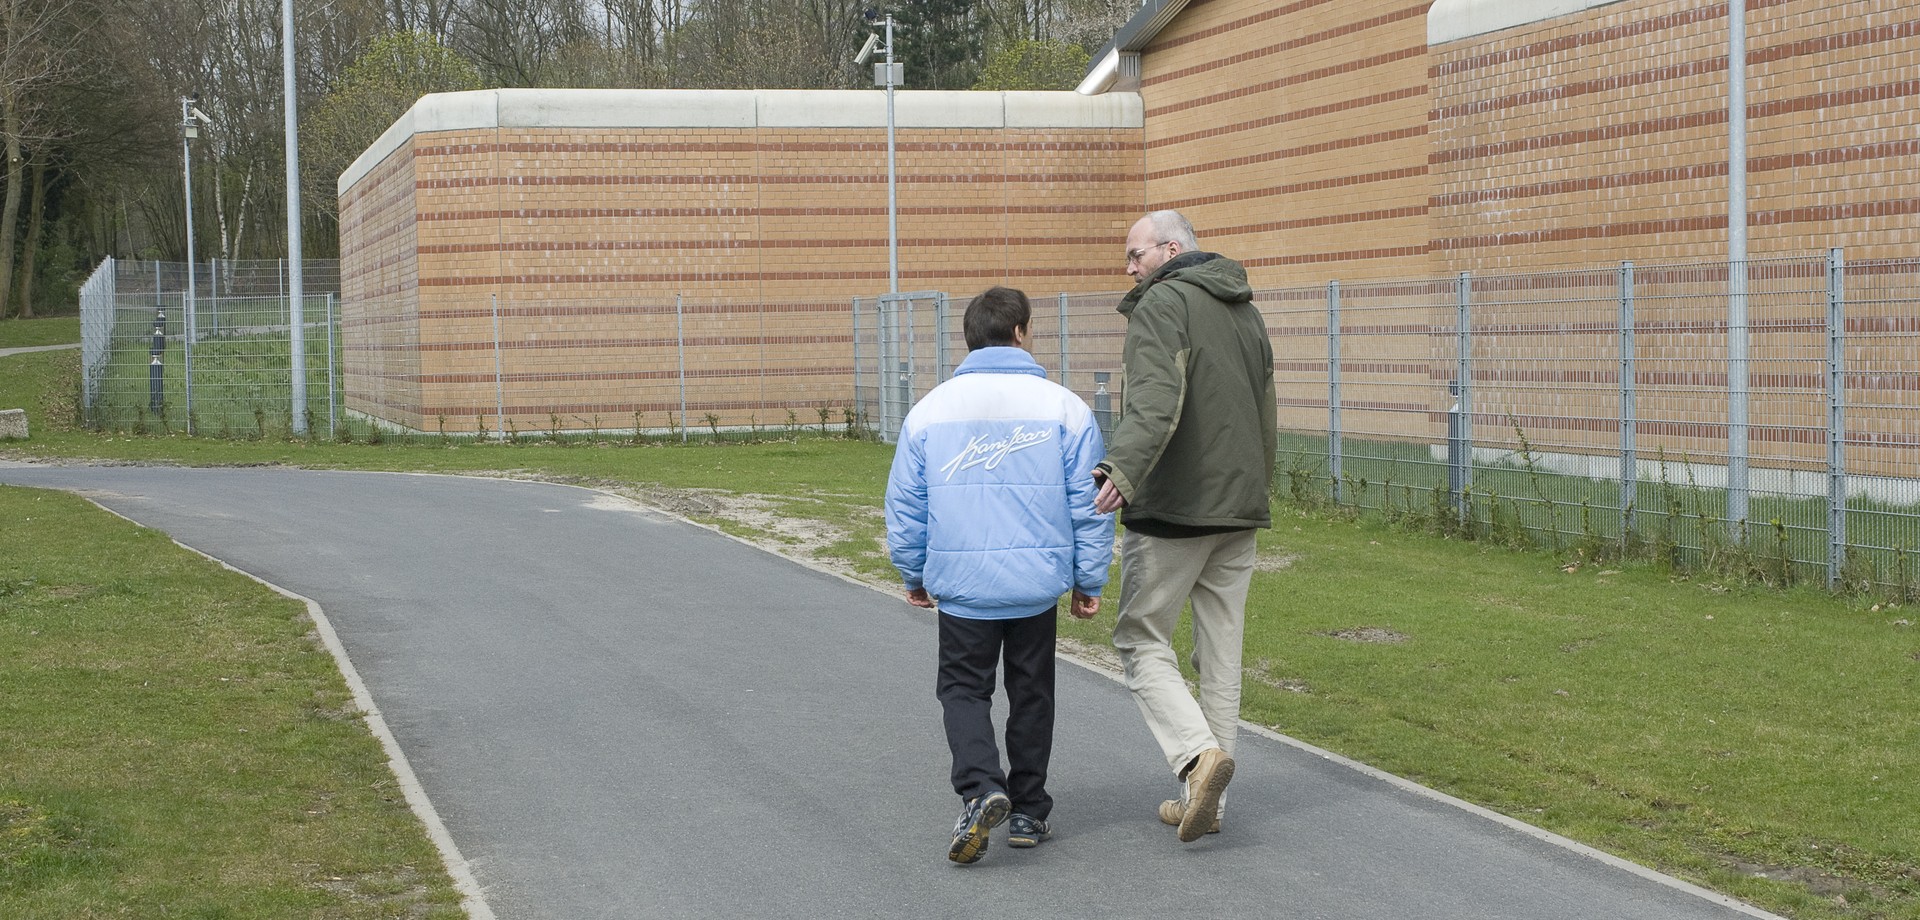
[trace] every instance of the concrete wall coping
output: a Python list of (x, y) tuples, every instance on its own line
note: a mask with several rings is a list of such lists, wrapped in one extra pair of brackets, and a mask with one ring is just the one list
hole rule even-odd
[[(877, 90), (687, 90), (499, 89), (425, 95), (393, 124), (338, 178), (337, 191), (342, 194), (417, 135), (436, 132), (529, 128), (885, 128), (886, 94)], [(899, 91), (894, 95), (896, 128), (1053, 129), (1138, 129), (1144, 125), (1144, 107), (1138, 93), (1111, 93), (1091, 97), (1069, 91), (1039, 92)]]
[(1554, 18), (1623, 1), (1619, 0), (1435, 0), (1427, 14), (1428, 44), (1432, 46)]

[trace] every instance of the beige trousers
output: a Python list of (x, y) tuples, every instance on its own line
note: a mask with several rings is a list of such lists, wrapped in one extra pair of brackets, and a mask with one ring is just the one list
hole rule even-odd
[[(1248, 530), (1191, 538), (1155, 538), (1128, 530), (1121, 543), (1123, 589), (1113, 639), (1124, 666), (1126, 683), (1176, 776), (1203, 750), (1217, 746), (1232, 755), (1237, 737), (1242, 677), (1241, 669), (1245, 605), (1256, 555), (1256, 531)], [(1172, 644), (1173, 634), (1188, 600), (1192, 601), (1194, 646), (1191, 663), (1198, 673), (1198, 700), (1185, 684)]]

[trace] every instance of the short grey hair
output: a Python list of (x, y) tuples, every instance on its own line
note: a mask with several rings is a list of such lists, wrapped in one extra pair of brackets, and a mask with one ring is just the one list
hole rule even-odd
[(1157, 210), (1145, 215), (1160, 242), (1177, 242), (1183, 251), (1196, 251), (1200, 248), (1191, 223), (1186, 217), (1176, 210)]

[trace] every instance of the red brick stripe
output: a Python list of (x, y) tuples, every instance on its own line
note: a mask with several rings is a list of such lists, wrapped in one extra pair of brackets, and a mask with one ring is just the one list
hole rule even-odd
[(1258, 119), (1149, 141), (1145, 148), (1150, 150), (1167, 146), (1265, 128), (1275, 125), (1428, 94), (1428, 87), (1421, 85), (1317, 106)]
[(1254, 49), (1143, 79), (1142, 86), (1150, 86), (1220, 69), (1244, 64), (1274, 55), (1332, 40), (1380, 26), (1412, 19), (1424, 19), (1430, 2), (1342, 25), (1330, 29), (1305, 35), (1275, 44)]
[(1725, 110), (1710, 110), (1641, 121), (1604, 126), (1591, 129), (1561, 132), (1507, 141), (1441, 150), (1429, 154), (1429, 163), (1435, 165), (1481, 159), (1505, 154), (1604, 141), (1724, 124), (1727, 117)]
[(1750, 51), (1748, 55), (1748, 63), (1769, 63), (1783, 59), (1808, 55), (1824, 55), (1838, 50), (1911, 38), (1920, 36), (1920, 21), (1906, 21), (1812, 38)]
[[(671, 208), (541, 208), (434, 212), (421, 212), (415, 219), (422, 223), (444, 221), (551, 220), (620, 218), (657, 220), (690, 218), (825, 217), (886, 215), (886, 207), (845, 207), (787, 208), (713, 207)], [(899, 215), (925, 215), (1078, 214), (1137, 214), (1139, 207), (1131, 204), (1091, 205), (980, 206), (962, 207), (899, 208)]]
[[(865, 271), (718, 272), (714, 271), (675, 271), (648, 273), (606, 273), (487, 275), (462, 275), (446, 277), (420, 277), (419, 288), (460, 287), (504, 285), (544, 285), (573, 287), (595, 285), (677, 282), (688, 283), (796, 281), (851, 281), (870, 282), (886, 279), (887, 271)], [(1112, 266), (1074, 268), (1045, 267), (1035, 268), (938, 269), (915, 272), (902, 271), (902, 278), (951, 279), (1110, 277), (1116, 273)]]
[[(1207, 29), (1194, 32), (1177, 38), (1155, 42), (1151, 47), (1156, 51), (1179, 47), (1196, 41), (1200, 41), (1315, 7), (1333, 3), (1337, 0), (1297, 0), (1295, 2)], [(1205, 4), (1201, 2), (1191, 2), (1185, 7), (1185, 11), (1190, 11)]]
[[(591, 372), (526, 372), (501, 374), (497, 377), (492, 373), (463, 373), (423, 374), (412, 378), (413, 382), (423, 385), (449, 385), (502, 382), (508, 384), (555, 382), (629, 382), (654, 380), (677, 381), (683, 376), (676, 368), (667, 370), (601, 371)], [(784, 377), (795, 378), (850, 375), (854, 372), (851, 366), (841, 367), (801, 367), (767, 368), (757, 376), (768, 378)], [(688, 379), (721, 379), (742, 377), (741, 372), (733, 367), (709, 370), (689, 369), (684, 376)], [(492, 343), (482, 343), (488, 350)], [(560, 410), (562, 416), (571, 414)]]
[(1377, 133), (1270, 151), (1259, 154), (1148, 172), (1145, 177), (1149, 181), (1196, 174), (1306, 156), (1426, 136), (1428, 132), (1427, 125), (1417, 125)]
[(1278, 231), (1423, 216), (1430, 212), (1427, 206), (1407, 206), (1398, 208), (1358, 212), (1216, 228), (1210, 229), (1208, 233), (1209, 237), (1225, 236)]
[(1427, 51), (1426, 44), (1422, 44), (1366, 58), (1329, 66), (1274, 80), (1254, 84), (1164, 106), (1147, 108), (1146, 115), (1151, 118), (1322, 79), (1425, 55)]
[[(683, 407), (676, 399), (644, 402), (506, 405), (503, 410), (507, 416), (532, 416), (543, 420), (554, 414), (566, 417), (600, 415), (613, 422), (629, 419), (634, 413), (663, 413), (678, 416)], [(840, 408), (849, 405), (849, 399), (828, 397), (819, 399), (787, 399), (690, 401), (684, 407), (689, 414), (711, 411), (720, 411), (825, 407)], [(440, 415), (454, 420), (482, 416), (490, 423), (497, 411), (494, 405), (423, 406), (416, 409), (384, 402), (388, 406), (410, 412), (428, 421)], [(772, 429), (782, 427), (770, 419), (762, 427)], [(522, 428), (522, 432), (539, 432), (540, 428)], [(838, 373), (851, 375), (853, 370), (847, 369)], [(372, 401), (366, 394), (360, 394), (361, 398)], [(836, 420), (829, 424), (837, 426), (841, 423)], [(698, 427), (697, 416), (692, 427)], [(492, 376), (484, 378), (491, 383)]]
[[(724, 240), (700, 239), (555, 241), (421, 245), (417, 251), (423, 254), (458, 254), (492, 252), (641, 251), (680, 251), (747, 250), (885, 247), (886, 238), (811, 238), (799, 240), (774, 239)], [(901, 239), (902, 248), (917, 247), (974, 246), (1097, 245), (1111, 243), (1110, 237), (997, 237), (922, 239)]]
[[(611, 174), (607, 175), (510, 175), (417, 180), (415, 187), (422, 190), (503, 187), (578, 186), (748, 186), (813, 185), (874, 185), (887, 183), (885, 174), (798, 175), (714, 174)], [(1122, 174), (1084, 173), (1007, 174), (979, 173), (898, 176), (898, 183), (904, 185), (1007, 185), (1021, 183), (1056, 185), (1079, 183), (1123, 183), (1138, 180), (1137, 176)]]
[[(1592, 45), (1639, 37), (1681, 26), (1727, 19), (1727, 6), (1724, 2), (1712, 5), (1604, 28), (1574, 35), (1559, 37), (1522, 46), (1465, 57), (1434, 66), (1429, 75), (1436, 78), (1568, 51)], [(1746, 0), (1747, 10), (1758, 10), (1788, 4), (1796, 0)]]
[(1177, 209), (1292, 194), (1307, 191), (1354, 186), (1426, 175), (1430, 172), (1426, 166), (1413, 166), (1353, 175), (1336, 177), (1257, 189), (1250, 189), (1225, 194), (1173, 200), (1151, 205), (1148, 210), (1164, 208)]
[[(597, 154), (750, 153), (754, 154), (884, 152), (885, 141), (793, 142), (759, 140), (749, 141), (678, 142), (586, 142), (558, 140), (554, 141), (512, 141), (491, 143), (424, 145), (413, 148), (416, 158), (465, 157), (489, 156), (501, 153), (526, 155), (541, 154)], [(895, 143), (898, 152), (948, 153), (955, 151), (984, 152), (1065, 151), (1096, 152), (1124, 151), (1138, 146), (1131, 140), (1095, 141), (1010, 141), (907, 141)], [(937, 131), (964, 131), (976, 129), (923, 129)], [(766, 131), (783, 129), (744, 129), (740, 131)], [(813, 129), (841, 131), (853, 129)]]
[[(1726, 215), (1676, 218), (1553, 228), (1438, 239), (1432, 243), (1436, 251), (1451, 251), (1554, 242), (1725, 229)], [(1904, 198), (1755, 212), (1749, 215), (1749, 227), (1797, 223), (1822, 222), (1920, 214), (1920, 198)]]
[(1347, 261), (1427, 255), (1431, 250), (1430, 244), (1412, 246), (1298, 254), (1280, 257), (1244, 260), (1242, 264), (1248, 267), (1268, 267), (1313, 264)]
[(1724, 73), (1726, 69), (1724, 56), (1605, 77), (1538, 88), (1507, 96), (1439, 107), (1431, 111), (1430, 120), (1441, 120), (1481, 114), (1576, 97), (1716, 73)]

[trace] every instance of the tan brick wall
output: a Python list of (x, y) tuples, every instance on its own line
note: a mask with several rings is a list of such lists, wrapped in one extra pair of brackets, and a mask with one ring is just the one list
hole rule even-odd
[[(888, 290), (885, 128), (506, 129), (422, 133), (412, 140), (412, 172), (375, 171), (350, 192), (353, 199), (382, 202), (381, 219), (417, 222), (418, 365), (408, 383), (419, 395), (398, 396), (395, 367), (366, 376), (349, 407), (418, 429), (495, 427), (500, 404), (516, 429), (569, 428), (664, 426), (680, 406), (675, 297), (683, 297), (688, 413), (697, 425), (711, 411), (725, 425), (784, 424), (789, 407), (802, 422), (852, 403), (852, 299)], [(902, 128), (896, 134), (901, 290), (945, 290), (960, 298), (1002, 282), (1039, 296), (1125, 287), (1119, 252), (1127, 223), (1139, 209), (1139, 131)], [(353, 290), (368, 302), (347, 305), (349, 320), (402, 329), (412, 293), (398, 275), (367, 280)], [(380, 258), (369, 245), (343, 246), (348, 275)], [(378, 198), (368, 187), (405, 183), (414, 178), (414, 196)], [(404, 246), (413, 238), (393, 232), (378, 244)], [(495, 298), (502, 342), (494, 348)]]
[[(1433, 249), (1445, 271), (1508, 272), (1614, 263), (1724, 260), (1727, 250), (1727, 18), (1722, 6), (1631, 0), (1432, 48)], [(1823, 0), (1754, 0), (1747, 5), (1749, 255), (1756, 260), (1814, 254), (1841, 245), (1850, 261), (1913, 255), (1920, 198), (1914, 193), (1920, 12), (1907, 3)], [(1688, 280), (1645, 274), (1637, 320), (1662, 324), (1666, 332), (1640, 342), (1641, 416), (1675, 420), (1643, 436), (1642, 451), (1715, 460), (1726, 452), (1727, 365), (1701, 356), (1725, 354), (1725, 272), (1710, 270)], [(1751, 358), (1750, 439), (1753, 451), (1816, 469), (1826, 462), (1820, 405), (1793, 391), (1821, 390), (1825, 332), (1789, 321), (1818, 313), (1826, 281), (1810, 263), (1788, 271), (1756, 261), (1748, 304)], [(1542, 438), (1603, 451), (1618, 441), (1613, 432), (1583, 432), (1571, 420), (1617, 413), (1617, 397), (1600, 386), (1579, 389), (1511, 388), (1491, 413), (1520, 419)], [(1502, 343), (1517, 356), (1559, 358), (1559, 379), (1606, 365), (1619, 343), (1570, 333), (1578, 318), (1534, 316), (1536, 334)], [(1869, 449), (1856, 459), (1871, 465), (1890, 461)]]
[[(1630, 0), (1428, 48), (1426, 3), (1406, 0), (1196, 0), (1142, 51), (1143, 129), (900, 128), (901, 288), (943, 290), (962, 298), (994, 282), (1021, 286), (1036, 296), (1124, 289), (1118, 242), (1143, 208), (1178, 207), (1194, 220), (1204, 246), (1243, 260), (1258, 289), (1343, 282), (1349, 309), (1343, 384), (1366, 431), (1429, 441), (1442, 435), (1453, 364), (1451, 295), (1376, 282), (1587, 267), (1720, 259), (1725, 252), (1725, 7), (1665, 0)], [(851, 376), (848, 300), (887, 288), (884, 129), (757, 128), (520, 128), (424, 132), (343, 197), (343, 249), (351, 294), (391, 300), (366, 326), (368, 372), (348, 379), (360, 410), (431, 429), (442, 414), (469, 428), (495, 410), (495, 361), (517, 428), (545, 427), (556, 412), (624, 428), (638, 411), (655, 427), (680, 404), (673, 295), (685, 294), (690, 413), (763, 424), (849, 400)], [(1911, 254), (1916, 239), (1920, 11), (1892, 0), (1749, 0), (1750, 252), (1762, 259), (1845, 246), (1851, 261)], [(1540, 306), (1501, 308), (1476, 295), (1475, 325), (1506, 327), (1476, 364), (1484, 440), (1508, 438), (1515, 422), (1564, 450), (1610, 449), (1615, 434), (1579, 420), (1617, 412), (1617, 343), (1590, 327), (1613, 318), (1603, 284), (1569, 295), (1563, 278), (1501, 298)], [(1724, 280), (1646, 277), (1640, 314), (1667, 331), (1642, 337), (1643, 417), (1673, 412), (1671, 451), (1709, 458), (1724, 450), (1725, 368), (1700, 359), (1724, 343)], [(1822, 282), (1803, 273), (1754, 282), (1754, 435), (1811, 464), (1820, 453), (1793, 387), (1806, 381), (1821, 342), (1788, 323)], [(1325, 337), (1295, 331), (1277, 362), (1302, 374), (1326, 364)], [(1325, 399), (1304, 390), (1282, 407), (1283, 424), (1312, 431), (1325, 426)], [(494, 349), (494, 297), (500, 302), (501, 347)], [(1873, 396), (1904, 405), (1911, 387)]]
[(1203, 246), (1242, 259), (1256, 287), (1325, 283), (1328, 279), (1419, 278), (1435, 272), (1428, 262), (1427, 83), (1425, 3), (1409, 0), (1299, 0), (1277, 4), (1255, 0), (1214, 0), (1190, 5), (1142, 54), (1141, 92), (1146, 112), (1146, 199), (1152, 208), (1178, 208), (1194, 222)]
[[(342, 264), (341, 369), (347, 408), (410, 426), (419, 425), (418, 289), (418, 251), (415, 159), (411, 147), (401, 147), (376, 166), (361, 182), (340, 197), (340, 226)], [(378, 303), (378, 310), (359, 308)]]

